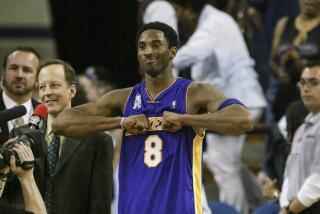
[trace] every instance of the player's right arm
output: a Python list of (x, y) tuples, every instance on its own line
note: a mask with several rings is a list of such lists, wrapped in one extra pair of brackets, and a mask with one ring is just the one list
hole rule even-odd
[(89, 103), (65, 110), (59, 114), (57, 118), (53, 121), (53, 132), (58, 135), (61, 135), (69, 137), (82, 137), (92, 133), (97, 132), (120, 128), (120, 123), (128, 97), (132, 89), (133, 88), (126, 88), (124, 89), (119, 89), (111, 91), (102, 96), (97, 102), (93, 103)]

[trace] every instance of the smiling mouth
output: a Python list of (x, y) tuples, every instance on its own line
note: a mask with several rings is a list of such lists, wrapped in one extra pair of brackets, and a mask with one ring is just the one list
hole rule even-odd
[(156, 61), (155, 59), (148, 59), (143, 61), (148, 64), (152, 63)]
[(44, 102), (47, 104), (51, 104), (57, 101), (55, 100), (48, 100)]

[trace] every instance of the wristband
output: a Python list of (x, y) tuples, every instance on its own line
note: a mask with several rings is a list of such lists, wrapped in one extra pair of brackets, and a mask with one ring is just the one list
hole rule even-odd
[(230, 99), (227, 99), (219, 105), (218, 110), (218, 111), (228, 106), (235, 104), (241, 105), (245, 107), (246, 109), (246, 106), (238, 100), (233, 98), (228, 98)]
[(124, 126), (123, 128), (123, 123), (125, 119), (125, 117), (122, 117), (120, 121), (120, 123), (121, 129), (125, 130)]

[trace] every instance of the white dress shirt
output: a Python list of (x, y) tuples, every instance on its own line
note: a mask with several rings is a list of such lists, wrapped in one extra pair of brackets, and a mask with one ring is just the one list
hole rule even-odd
[[(31, 98), (24, 103), (20, 104), (23, 105), (27, 109), (27, 113), (22, 117), (24, 122), (24, 124), (28, 124), (30, 118), (33, 112), (33, 108)], [(2, 96), (6, 109), (9, 109), (15, 107), (15, 106), (20, 105), (12, 99), (7, 95), (5, 91), (3, 91)], [(13, 120), (7, 122), (8, 126), (9, 133), (14, 128), (14, 124)]]

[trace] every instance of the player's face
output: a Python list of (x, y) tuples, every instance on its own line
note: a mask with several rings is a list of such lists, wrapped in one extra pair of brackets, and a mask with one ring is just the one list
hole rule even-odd
[(300, 91), (302, 100), (305, 105), (311, 112), (315, 113), (319, 113), (320, 111), (320, 66), (315, 67), (307, 68), (303, 71), (303, 72), (300, 79), (300, 87), (301, 85)]
[(39, 64), (39, 60), (33, 53), (21, 51), (16, 51), (9, 55), (7, 59), (7, 63), (6, 67), (4, 71), (4, 86), (8, 93), (17, 96), (23, 96), (31, 93), (34, 88), (36, 83), (36, 79), (37, 69)]
[(56, 116), (65, 109), (71, 108), (71, 99), (74, 97), (76, 90), (74, 85), (69, 86), (65, 79), (65, 75), (63, 66), (59, 64), (50, 65), (45, 67), (40, 70), (38, 78), (39, 90), (39, 95), (42, 102), (46, 105), (48, 109), (48, 113), (54, 116)]
[(141, 71), (153, 77), (154, 77), (163, 72), (167, 69), (172, 60), (174, 56), (172, 54), (172, 50), (168, 48), (168, 44), (163, 32), (158, 30), (145, 30), (140, 36), (138, 42), (138, 58), (139, 64)]

